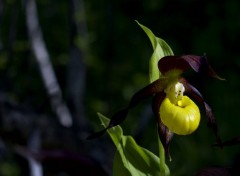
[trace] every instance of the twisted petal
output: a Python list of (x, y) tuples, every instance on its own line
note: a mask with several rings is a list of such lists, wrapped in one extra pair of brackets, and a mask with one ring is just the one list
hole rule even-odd
[(202, 73), (207, 74), (207, 75), (218, 79), (223, 80), (222, 78), (217, 75), (208, 62), (206, 56), (187, 55), (184, 55), (180, 56), (168, 56), (164, 57), (158, 62), (158, 66), (161, 73), (164, 75), (167, 73), (168, 73), (173, 70), (178, 70), (182, 71), (180, 73), (185, 71), (191, 68), (192, 69), (196, 72), (198, 73)]
[(174, 133), (169, 130), (168, 127), (163, 124), (161, 120), (159, 110), (162, 103), (162, 102), (166, 96), (167, 95), (163, 92), (162, 92), (155, 94), (153, 101), (152, 106), (154, 114), (158, 123), (157, 124), (159, 137), (164, 148), (166, 154), (169, 159), (171, 158), (170, 155), (169, 145), (171, 140), (172, 140)]
[(212, 110), (208, 104), (204, 101), (203, 97), (199, 91), (193, 86), (186, 81), (186, 80), (182, 78), (180, 81), (180, 82), (184, 84), (185, 89), (185, 93), (188, 94), (197, 101), (204, 106), (206, 114), (207, 119), (207, 123), (208, 127), (212, 129), (216, 138), (216, 140), (217, 144), (221, 145), (222, 143), (220, 137), (218, 133), (218, 128), (215, 117), (214, 116), (212, 112)]
[(163, 79), (159, 79), (148, 85), (134, 94), (128, 106), (120, 111), (113, 115), (110, 121), (108, 126), (102, 130), (89, 136), (87, 139), (93, 139), (102, 136), (106, 131), (108, 129), (118, 125), (124, 121), (127, 116), (129, 110), (134, 107), (143, 100), (159, 92), (161, 92), (164, 90), (165, 86), (165, 78), (161, 78)]

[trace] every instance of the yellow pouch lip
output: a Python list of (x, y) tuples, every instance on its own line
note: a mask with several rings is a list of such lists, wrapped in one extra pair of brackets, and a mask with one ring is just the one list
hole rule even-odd
[(185, 96), (183, 96), (182, 100), (177, 102), (177, 105), (172, 103), (168, 97), (165, 98), (161, 104), (159, 114), (160, 112), (160, 117), (164, 125), (165, 125), (173, 132), (180, 135), (187, 135), (192, 133), (196, 130), (199, 125), (200, 119), (200, 112), (198, 107), (189, 97)]

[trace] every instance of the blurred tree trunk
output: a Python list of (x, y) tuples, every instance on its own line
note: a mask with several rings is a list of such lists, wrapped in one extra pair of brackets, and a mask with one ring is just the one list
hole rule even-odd
[(87, 27), (85, 15), (84, 2), (83, 0), (69, 0), (69, 16), (70, 38), (70, 59), (68, 64), (67, 77), (67, 89), (68, 101), (72, 108), (74, 123), (76, 130), (79, 134), (81, 138), (87, 137), (85, 133), (89, 131), (89, 126), (84, 110), (85, 109), (84, 104), (84, 94), (85, 90), (86, 70), (85, 61), (86, 55), (88, 42), (87, 33)]
[[(34, 130), (29, 139), (28, 140), (28, 149), (31, 151), (35, 152), (39, 152), (40, 149), (41, 151), (41, 140), (40, 133), (38, 129), (34, 129)], [(41, 162), (36, 160), (36, 159), (29, 155), (30, 156), (26, 156), (29, 163), (30, 172), (31, 176), (43, 176), (43, 168)]]
[(27, 26), (29, 34), (31, 45), (33, 52), (38, 63), (42, 78), (50, 98), (51, 103), (53, 111), (54, 111), (59, 119), (60, 123), (64, 126), (71, 126), (72, 124), (72, 118), (68, 108), (63, 100), (62, 95), (62, 93), (56, 78), (50, 59), (46, 46), (43, 39), (41, 29), (39, 23), (37, 14), (37, 10), (35, 0), (26, 0), (25, 9), (26, 7), (26, 16)]

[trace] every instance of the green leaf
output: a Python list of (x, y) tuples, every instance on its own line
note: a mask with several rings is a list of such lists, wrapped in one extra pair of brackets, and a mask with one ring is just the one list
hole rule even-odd
[[(146, 149), (139, 146), (131, 136), (127, 136), (123, 135), (123, 132), (121, 126), (117, 126), (112, 128), (107, 130), (107, 131), (117, 148), (117, 151), (115, 155), (114, 162), (114, 167), (113, 175), (116, 176), (136, 176), (153, 176), (160, 175), (160, 168), (159, 158), (151, 152)], [(108, 124), (110, 120), (101, 114), (99, 112), (98, 115), (104, 127), (106, 127)]]
[(113, 176), (130, 176), (133, 175), (129, 172), (131, 171), (127, 169), (124, 165), (124, 163), (120, 154), (118, 150), (117, 150), (114, 157), (113, 168)]
[[(162, 77), (160, 70), (159, 72), (158, 64), (159, 60), (164, 57), (166, 56), (170, 56), (174, 55), (174, 54), (171, 48), (163, 39), (156, 37), (150, 29), (141, 24), (137, 21), (136, 21), (141, 28), (142, 28), (149, 38), (153, 48), (153, 53), (150, 59), (149, 64), (149, 75), (150, 83), (151, 83)], [(160, 174), (163, 176), (169, 176), (170, 174), (170, 172), (168, 167), (165, 162), (165, 152), (159, 137), (158, 138), (159, 150), (160, 170)]]
[(172, 50), (170, 47), (163, 39), (156, 37), (150, 29), (141, 24), (137, 21), (136, 21), (141, 28), (142, 28), (149, 38), (151, 42), (153, 49), (154, 52), (153, 53), (150, 59), (149, 66), (149, 70), (150, 82), (152, 82), (158, 79), (161, 75), (161, 74), (158, 68), (158, 61), (162, 58), (166, 56), (174, 55)]
[(156, 47), (156, 48), (153, 53), (150, 59), (149, 64), (149, 73), (150, 83), (151, 83), (160, 78), (161, 77), (161, 73), (158, 68), (158, 62), (160, 59), (160, 58), (164, 57), (164, 55), (161, 47), (158, 43)]
[(160, 171), (161, 175), (166, 176), (170, 176), (170, 171), (168, 167), (165, 162), (165, 151), (163, 146), (158, 136), (159, 155), (160, 156), (159, 160), (160, 158)]

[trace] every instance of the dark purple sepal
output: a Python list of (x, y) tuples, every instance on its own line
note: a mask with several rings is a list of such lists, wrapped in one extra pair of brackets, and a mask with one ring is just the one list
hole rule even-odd
[(158, 123), (158, 132), (160, 139), (165, 151), (165, 154), (170, 161), (171, 159), (170, 149), (169, 146), (171, 141), (173, 137), (174, 133), (168, 129), (168, 127), (163, 124), (161, 120), (159, 120)]
[(159, 112), (160, 108), (162, 102), (166, 96), (167, 95), (163, 92), (159, 92), (161, 93), (158, 93), (154, 96), (152, 104), (152, 108), (154, 113), (155, 118), (156, 118), (158, 130), (158, 134), (161, 142), (164, 148), (166, 156), (167, 156), (169, 160), (171, 159), (169, 147), (170, 141), (171, 141), (174, 134), (174, 133), (169, 130), (168, 127), (167, 127), (162, 123)]
[(216, 140), (217, 144), (221, 145), (222, 143), (220, 137), (218, 133), (218, 128), (215, 117), (214, 116), (212, 110), (209, 105), (205, 102), (203, 97), (199, 91), (193, 86), (186, 81), (185, 79), (181, 78), (180, 81), (184, 85), (185, 89), (185, 93), (191, 97), (199, 103), (203, 105), (206, 113), (207, 122), (207, 126), (212, 129), (216, 138)]
[(112, 117), (107, 127), (99, 132), (93, 134), (86, 138), (88, 139), (92, 139), (97, 138), (101, 136), (105, 133), (107, 129), (111, 128), (120, 124), (125, 120), (130, 109), (134, 107), (138, 104), (143, 100), (159, 92), (161, 92), (164, 90), (165, 86), (165, 78), (161, 79), (159, 79), (148, 85), (134, 94), (128, 106), (125, 108), (119, 111), (115, 114)]
[(183, 55), (181, 56), (167, 56), (162, 58), (158, 63), (158, 67), (160, 71), (163, 75), (166, 75), (166, 73), (170, 73), (170, 71), (175, 70), (180, 70), (183, 72), (191, 68), (196, 72), (199, 73), (208, 74), (206, 75), (222, 80), (224, 80), (218, 76), (212, 68), (208, 62), (206, 56), (188, 55)]

